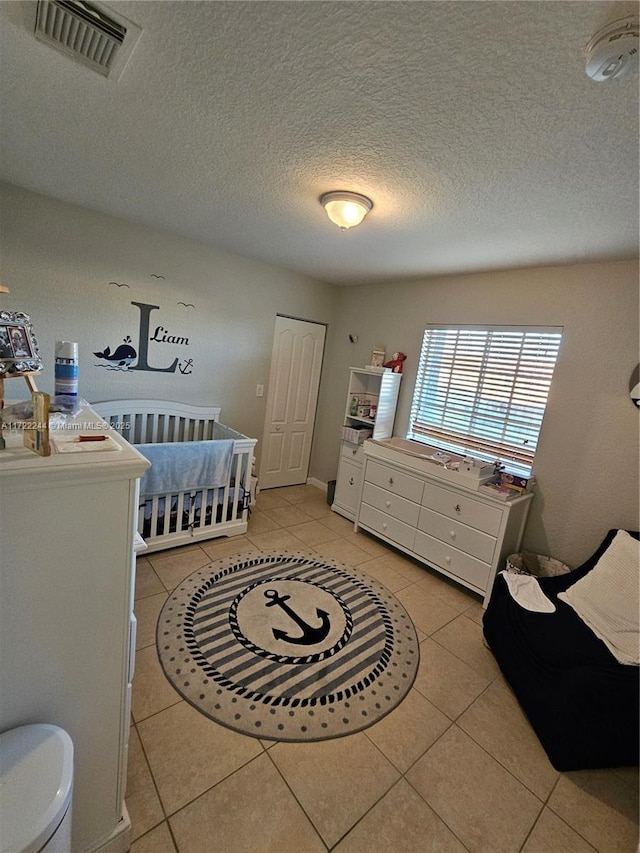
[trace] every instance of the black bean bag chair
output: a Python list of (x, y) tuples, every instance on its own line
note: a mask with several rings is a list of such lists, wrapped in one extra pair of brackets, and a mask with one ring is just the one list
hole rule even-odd
[[(602, 640), (598, 638), (571, 607), (556, 597), (593, 569), (616, 535), (617, 530), (611, 530), (595, 553), (580, 567), (567, 574), (539, 579), (540, 588), (556, 607), (555, 613), (540, 613), (526, 610), (513, 600), (502, 575), (498, 575), (483, 620), (484, 636), (496, 659), (554, 767), (559, 771), (637, 765), (639, 752), (640, 688), (640, 667), (619, 663)], [(640, 538), (638, 532), (627, 531), (636, 539)]]

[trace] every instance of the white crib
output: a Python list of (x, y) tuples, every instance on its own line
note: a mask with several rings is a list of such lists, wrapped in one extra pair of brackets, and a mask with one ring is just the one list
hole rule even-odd
[(221, 439), (234, 439), (233, 453), (228, 481), (221, 487), (191, 489), (140, 499), (138, 515), (138, 531), (145, 541), (149, 552), (161, 550), (216, 537), (240, 535), (246, 532), (251, 498), (252, 470), (256, 440), (249, 438), (219, 422), (220, 407), (202, 407), (174, 402), (151, 400), (120, 400), (92, 403), (92, 408), (128, 441), (136, 445), (163, 442), (215, 441)]

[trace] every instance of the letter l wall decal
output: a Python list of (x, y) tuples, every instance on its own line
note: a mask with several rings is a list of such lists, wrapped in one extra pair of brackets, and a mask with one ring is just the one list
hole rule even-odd
[(171, 366), (164, 368), (151, 367), (148, 363), (148, 351), (150, 316), (151, 310), (159, 310), (160, 306), (151, 305), (132, 301), (131, 304), (139, 307), (140, 313), (138, 360), (136, 366), (130, 367), (129, 370), (140, 370), (158, 372), (169, 372), (174, 373), (178, 364), (179, 359), (176, 357)]

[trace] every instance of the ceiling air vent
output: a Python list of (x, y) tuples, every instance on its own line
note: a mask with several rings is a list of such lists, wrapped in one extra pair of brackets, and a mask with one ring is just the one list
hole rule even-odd
[(35, 34), (38, 39), (54, 47), (107, 77), (119, 76), (141, 32), (140, 28), (111, 11), (107, 14), (96, 5), (76, 0), (38, 0)]

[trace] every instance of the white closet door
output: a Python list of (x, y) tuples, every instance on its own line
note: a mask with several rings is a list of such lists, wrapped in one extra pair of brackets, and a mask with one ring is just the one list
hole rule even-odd
[(307, 479), (326, 330), (324, 325), (285, 317), (277, 316), (275, 328), (262, 447), (260, 478), (260, 489), (305, 483)]

